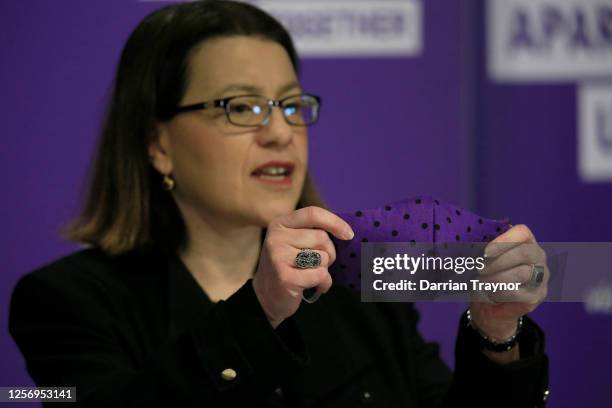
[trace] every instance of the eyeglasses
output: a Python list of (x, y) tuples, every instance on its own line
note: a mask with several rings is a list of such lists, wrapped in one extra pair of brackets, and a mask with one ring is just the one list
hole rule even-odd
[(298, 94), (285, 97), (279, 100), (271, 100), (259, 95), (246, 95), (236, 96), (183, 106), (176, 109), (175, 114), (212, 108), (224, 108), (225, 114), (229, 122), (237, 126), (248, 127), (263, 125), (268, 123), (271, 113), (273, 107), (280, 107), (286, 122), (291, 125), (300, 126), (308, 126), (314, 124), (318, 119), (321, 102), (321, 98), (319, 96), (307, 94)]

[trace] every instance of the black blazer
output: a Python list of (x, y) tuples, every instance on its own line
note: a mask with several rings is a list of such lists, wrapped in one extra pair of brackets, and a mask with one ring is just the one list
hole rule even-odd
[(541, 406), (548, 379), (543, 333), (530, 319), (526, 318), (521, 345), (522, 360), (506, 365), (498, 365), (487, 359), (479, 349), (474, 332), (461, 321), (456, 347), (456, 370), (454, 377), (440, 358), (436, 343), (426, 343), (417, 331), (418, 314), (411, 304), (361, 303), (357, 293), (335, 286), (314, 304), (302, 303), (295, 315), (284, 321), (275, 331), (268, 322), (254, 294), (251, 279), (226, 301), (212, 303), (177, 256), (157, 251), (135, 251), (111, 258), (98, 249), (86, 249), (73, 254), (24, 276), (14, 290), (10, 313), (10, 332), (25, 357), (28, 371), (38, 386), (77, 386), (77, 406), (128, 407), (152, 406), (245, 407), (251, 406), (290, 407), (432, 407), (445, 406), (528, 407)]

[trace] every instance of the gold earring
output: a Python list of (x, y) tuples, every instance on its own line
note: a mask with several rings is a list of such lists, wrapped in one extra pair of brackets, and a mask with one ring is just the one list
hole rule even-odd
[(169, 175), (164, 175), (162, 182), (162, 187), (163, 185), (164, 190), (168, 191), (172, 191), (175, 187), (175, 180)]

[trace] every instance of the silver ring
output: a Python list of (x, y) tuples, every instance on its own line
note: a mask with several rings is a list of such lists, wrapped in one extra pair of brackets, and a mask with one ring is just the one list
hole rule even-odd
[(295, 261), (297, 267), (302, 269), (309, 268), (318, 268), (321, 264), (321, 255), (316, 251), (306, 248), (302, 248), (296, 256)]
[(545, 270), (544, 266), (532, 264), (531, 267), (531, 274), (530, 278), (527, 282), (526, 284), (528, 288), (536, 288), (540, 286), (543, 281), (544, 277)]

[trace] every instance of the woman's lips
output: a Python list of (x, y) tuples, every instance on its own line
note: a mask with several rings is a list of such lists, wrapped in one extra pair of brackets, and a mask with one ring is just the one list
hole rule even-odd
[(292, 174), (295, 166), (292, 162), (270, 161), (257, 167), (250, 175), (265, 184), (274, 186), (285, 187), (292, 185)]
[(291, 175), (286, 175), (281, 177), (275, 176), (269, 176), (262, 174), (254, 174), (252, 176), (261, 182), (269, 185), (278, 186), (291, 186), (292, 182), (292, 178)]

